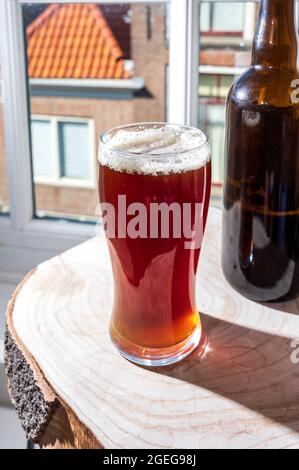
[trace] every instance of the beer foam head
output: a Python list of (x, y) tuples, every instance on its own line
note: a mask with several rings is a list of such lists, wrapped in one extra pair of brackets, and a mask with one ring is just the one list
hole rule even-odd
[(189, 171), (203, 167), (210, 159), (209, 147), (207, 138), (203, 132), (194, 128), (175, 125), (155, 123), (138, 124), (110, 130), (103, 134), (100, 141), (99, 162), (103, 165), (120, 172), (145, 174), (150, 175), (164, 175)]

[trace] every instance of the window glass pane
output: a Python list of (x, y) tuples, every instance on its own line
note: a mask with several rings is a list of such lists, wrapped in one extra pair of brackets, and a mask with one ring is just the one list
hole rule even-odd
[(221, 75), (220, 78), (220, 83), (219, 96), (226, 98), (232, 84), (235, 79), (235, 76), (233, 75)]
[[(215, 2), (211, 5), (209, 35), (201, 35), (199, 78), (199, 101), (198, 124), (209, 136), (211, 146), (213, 178), (212, 201), (214, 205), (221, 205), (224, 162), (225, 124), (225, 104), (228, 92), (235, 78), (239, 75), (249, 66), (251, 57), (251, 42), (253, 38), (248, 36), (248, 31), (254, 31), (256, 19), (258, 4), (254, 2), (243, 2)], [(201, 13), (206, 11), (205, 2), (201, 6)], [(241, 32), (241, 36), (232, 35), (231, 32)], [(208, 31), (205, 25), (204, 31)]]
[(202, 75), (200, 79), (200, 96), (203, 97), (210, 97), (217, 96), (218, 94), (218, 89), (217, 76), (213, 75)]
[(199, 127), (205, 129), (205, 130), (209, 136), (211, 148), (212, 160), (212, 166), (213, 180), (214, 184), (221, 184), (223, 180), (223, 158), (222, 158), (224, 147), (225, 121), (225, 107), (223, 103), (219, 104), (212, 102), (205, 103), (202, 101), (200, 108), (199, 123)]
[(210, 31), (211, 27), (211, 5), (208, 3), (203, 3), (201, 7), (200, 16), (200, 23), (201, 31), (204, 32)]
[(89, 125), (84, 123), (59, 122), (59, 155), (61, 172), (61, 176), (69, 178), (86, 179), (91, 178), (91, 171), (89, 163), (89, 154), (91, 151)]
[(1, 78), (1, 61), (0, 63), (0, 214), (5, 214), (9, 211), (8, 198), (8, 187), (7, 168), (7, 164), (5, 155), (4, 134), (3, 109), (3, 99), (4, 99), (2, 83)]
[(242, 3), (228, 2), (224, 3), (217, 3), (212, 6), (212, 13), (211, 30), (216, 31), (229, 31), (227, 32), (242, 31), (243, 29), (244, 6)]
[[(56, 216), (88, 219), (93, 218), (98, 201), (97, 184), (97, 156), (99, 135), (109, 127), (139, 121), (165, 121), (167, 106), (166, 78), (169, 52), (168, 47), (168, 10), (165, 4), (150, 4), (145, 2), (138, 4), (65, 3), (33, 4), (29, 2), (23, 5), (23, 14), (27, 35), (27, 56), (32, 126), (31, 136), (32, 140), (36, 216)], [(34, 123), (42, 119), (50, 123), (44, 124)]]
[(33, 165), (34, 173), (36, 177), (46, 177), (50, 178), (55, 176), (55, 171), (53, 162), (53, 158), (54, 148), (52, 135), (51, 130), (51, 122), (46, 120), (42, 120), (32, 119), (31, 124), (32, 147)]

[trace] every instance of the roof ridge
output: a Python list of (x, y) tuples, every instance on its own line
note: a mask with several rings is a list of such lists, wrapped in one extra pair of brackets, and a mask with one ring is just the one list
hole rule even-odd
[(30, 36), (34, 33), (36, 32), (36, 30), (43, 26), (43, 23), (47, 20), (61, 8), (61, 5), (57, 4), (51, 4), (40, 14), (36, 17), (36, 18), (27, 28), (27, 35)]
[[(112, 53), (118, 60), (124, 58), (124, 53), (121, 48), (116, 38), (99, 5), (92, 3), (88, 3), (84, 5), (89, 8), (96, 22), (101, 31), (102, 37), (110, 43)], [(103, 23), (105, 25), (103, 29)], [(98, 24), (101, 22), (102, 24)]]

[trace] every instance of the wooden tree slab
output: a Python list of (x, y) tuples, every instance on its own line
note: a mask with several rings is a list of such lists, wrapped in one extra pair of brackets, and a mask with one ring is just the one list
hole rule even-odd
[(296, 362), (295, 340), (299, 337), (299, 304), (295, 301), (283, 304), (262, 305), (247, 300), (230, 288), (223, 278), (220, 264), (221, 212), (214, 209), (210, 211), (206, 237), (199, 268), (198, 283), (198, 298), (204, 326), (208, 334), (209, 344), (206, 356), (198, 358), (196, 353), (176, 366), (152, 369), (138, 367), (122, 358), (109, 342), (108, 325), (113, 295), (113, 287), (109, 258), (105, 240), (97, 237), (41, 265), (26, 278), (15, 294), (9, 305), (7, 317), (6, 352), (6, 366), (11, 397), (28, 436), (45, 447), (106, 448), (267, 448), (299, 447), (299, 366)]

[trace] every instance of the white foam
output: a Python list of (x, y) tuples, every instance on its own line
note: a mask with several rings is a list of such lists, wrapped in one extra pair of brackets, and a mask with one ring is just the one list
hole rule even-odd
[(141, 125), (119, 130), (101, 146), (99, 154), (99, 160), (101, 164), (119, 172), (134, 173), (153, 175), (166, 175), (172, 173), (179, 173), (201, 168), (210, 160), (209, 147), (206, 143), (206, 137), (202, 132), (191, 128), (182, 128), (174, 126), (164, 126), (158, 125), (147, 127)]

